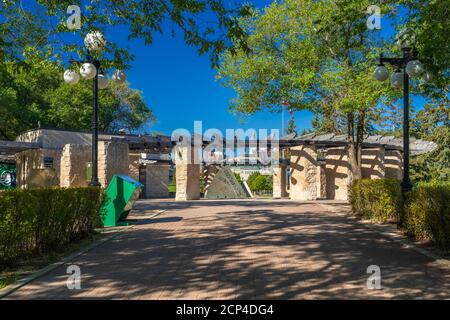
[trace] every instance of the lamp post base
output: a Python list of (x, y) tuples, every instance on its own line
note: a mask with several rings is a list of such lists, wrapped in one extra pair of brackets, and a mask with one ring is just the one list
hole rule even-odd
[(97, 180), (99, 179), (94, 179), (96, 180), (91, 180), (91, 183), (90, 181), (89, 186), (96, 187), (101, 187), (101, 185), (99, 181)]

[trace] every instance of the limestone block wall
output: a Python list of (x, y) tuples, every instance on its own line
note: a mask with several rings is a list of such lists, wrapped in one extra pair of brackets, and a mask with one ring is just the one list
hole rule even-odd
[(181, 164), (176, 166), (176, 200), (193, 200), (200, 199), (200, 165), (196, 164)]
[[(17, 187), (22, 188), (32, 188), (56, 186), (60, 186), (60, 175), (61, 155), (61, 151), (49, 149), (34, 149), (32, 150), (26, 150), (16, 154), (16, 171)], [(44, 160), (44, 159), (46, 159), (46, 164)]]
[(315, 200), (317, 197), (317, 155), (315, 146), (299, 146), (291, 148), (291, 155), (290, 159), (291, 171), (290, 198), (294, 200)]
[(168, 188), (169, 182), (169, 174), (170, 164), (161, 164), (157, 163), (155, 164), (150, 164), (146, 166), (145, 191), (145, 198), (169, 198), (169, 192)]
[(128, 144), (124, 143), (113, 142), (105, 141), (99, 141), (98, 146), (98, 171), (99, 181), (103, 187), (106, 187), (111, 180), (112, 176), (116, 174), (121, 174), (128, 175), (129, 171), (129, 151)]
[(91, 146), (85, 145), (66, 144), (63, 149), (61, 159), (60, 179), (61, 183), (60, 182), (61, 187), (74, 187), (87, 186), (89, 182), (86, 176), (87, 163), (92, 162), (92, 153)]
[(362, 165), (361, 167), (362, 171), (362, 178), (379, 179), (385, 177), (385, 147), (378, 147), (380, 148), (362, 149)]
[(195, 161), (197, 152), (195, 148), (185, 147), (177, 147), (176, 152), (175, 158), (176, 166), (176, 200), (191, 200), (200, 199), (200, 165)]
[(287, 191), (286, 167), (286, 165), (280, 163), (277, 167), (273, 167), (273, 197), (276, 198), (281, 198), (286, 197), (289, 195)]
[(403, 174), (403, 161), (402, 154), (400, 151), (396, 150), (386, 150), (385, 155), (385, 178), (389, 178), (400, 179), (401, 181)]
[(337, 147), (335, 148), (329, 148), (327, 151), (325, 172), (326, 178), (326, 191), (327, 199), (344, 200), (348, 200), (348, 193), (350, 173), (350, 167), (348, 161), (348, 155), (346, 147)]

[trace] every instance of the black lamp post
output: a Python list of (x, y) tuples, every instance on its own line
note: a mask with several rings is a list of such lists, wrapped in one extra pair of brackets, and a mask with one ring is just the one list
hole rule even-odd
[[(404, 106), (403, 115), (403, 178), (401, 183), (403, 194), (412, 188), (409, 172), (409, 157), (410, 153), (409, 142), (410, 135), (409, 134), (410, 123), (409, 118), (410, 114), (409, 93), (409, 82), (410, 76), (417, 76), (424, 72), (424, 69), (420, 61), (418, 60), (416, 48), (410, 46), (404, 35), (400, 35), (399, 44), (403, 53), (402, 57), (398, 58), (390, 58), (384, 57), (381, 53), (379, 60), (379, 64), (374, 73), (374, 78), (379, 81), (385, 81), (389, 76), (389, 70), (384, 66), (384, 62), (396, 67), (396, 71), (391, 77), (391, 82), (394, 87), (399, 88), (403, 88), (403, 102)], [(424, 79), (426, 81), (431, 81), (431, 76), (429, 73), (425, 72)]]
[[(91, 51), (99, 51), (105, 46), (106, 42), (103, 36), (100, 32), (92, 32), (87, 35), (84, 41), (88, 51), (86, 60), (70, 60), (70, 64), (81, 64), (80, 71), (81, 76), (87, 80), (93, 80), (93, 101), (92, 105), (93, 109), (92, 118), (92, 174), (90, 184), (88, 185), (97, 187), (101, 185), (98, 178), (98, 89), (105, 89), (108, 85), (108, 80), (101, 70), (101, 65), (100, 61), (92, 57)], [(70, 70), (66, 70), (64, 74), (64, 80), (69, 84), (73, 85), (79, 82), (80, 76), (74, 71)], [(125, 80), (125, 76), (122, 71), (116, 70), (113, 75), (113, 80), (119, 83), (123, 83)]]

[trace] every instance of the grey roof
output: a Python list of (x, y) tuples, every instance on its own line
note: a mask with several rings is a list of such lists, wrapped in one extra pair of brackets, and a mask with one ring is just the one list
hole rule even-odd
[[(335, 147), (347, 145), (347, 135), (323, 134), (310, 133), (300, 136), (294, 138), (292, 134), (280, 138), (280, 147), (285, 147), (301, 145), (314, 145), (326, 147)], [(367, 148), (383, 146), (387, 149), (398, 150), (403, 151), (403, 139), (390, 136), (373, 135), (371, 136), (366, 136), (363, 141), (363, 147)], [(434, 151), (437, 147), (436, 143), (429, 141), (419, 140), (414, 138), (410, 138), (410, 151), (411, 155), (417, 155)]]

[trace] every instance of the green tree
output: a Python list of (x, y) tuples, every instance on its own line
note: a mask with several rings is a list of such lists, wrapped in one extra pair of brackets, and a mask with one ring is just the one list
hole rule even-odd
[[(25, 63), (21, 65), (11, 62), (1, 64), (0, 91), (0, 139), (12, 140), (21, 132), (38, 126), (47, 127), (75, 129), (87, 129), (91, 128), (92, 102), (92, 83), (88, 81), (81, 81), (77, 86), (70, 86), (61, 80), (63, 69), (58, 63), (43, 59), (30, 52), (24, 58)], [(143, 100), (140, 91), (129, 88), (127, 84), (119, 85), (112, 83), (110, 87), (99, 92), (99, 130), (116, 132), (121, 128), (133, 131), (147, 127), (154, 118), (152, 113)]]
[(411, 163), (411, 176), (414, 181), (430, 181), (435, 180), (450, 181), (450, 100), (446, 100), (427, 104), (417, 114), (413, 120), (412, 135), (420, 139), (432, 141), (437, 144), (437, 148), (433, 152), (413, 157)]
[(294, 133), (296, 137), (297, 135), (297, 131), (294, 118), (295, 117), (291, 117), (288, 123), (287, 131), (286, 131), (288, 135)]
[[(79, 0), (39, 0), (35, 1), (13, 0), (3, 0), (1, 3), (2, 9), (0, 13), (0, 50), (20, 59), (21, 50), (27, 46), (32, 46), (40, 49), (50, 47), (56, 58), (62, 58), (65, 53), (77, 53), (83, 57), (85, 51), (82, 39), (89, 31), (96, 30), (105, 31), (112, 28), (122, 28), (129, 39), (142, 39), (145, 44), (152, 44), (154, 33), (163, 33), (164, 29), (168, 27), (173, 36), (177, 32), (183, 34), (186, 44), (197, 47), (200, 54), (209, 53), (213, 64), (217, 62), (218, 54), (232, 44), (245, 49), (245, 35), (237, 22), (237, 16), (246, 15), (249, 9), (249, 5), (231, 6), (221, 0), (99, 0), (87, 2)], [(104, 65), (110, 64), (118, 68), (126, 68), (133, 57), (127, 48), (120, 48), (116, 43), (109, 41), (106, 50), (101, 54)], [(81, 9), (81, 29), (73, 31), (69, 30), (66, 22), (69, 16), (67, 10), (69, 5), (78, 5)], [(77, 41), (69, 42), (70, 37)]]
[[(330, 131), (340, 131), (345, 128), (349, 145), (349, 160), (354, 179), (361, 177), (361, 151), (363, 137), (370, 130), (370, 122), (379, 116), (378, 103), (383, 99), (398, 97), (399, 93), (392, 92), (388, 84), (379, 84), (370, 77), (375, 65), (374, 61), (378, 53), (374, 46), (382, 47), (386, 45), (383, 40), (367, 28), (367, 17), (366, 10), (369, 5), (377, 4), (386, 12), (390, 8), (381, 1), (339, 1), (287, 0), (279, 3), (274, 2), (261, 13), (254, 11), (251, 17), (241, 20), (242, 25), (249, 34), (248, 39), (249, 54), (243, 51), (225, 52), (222, 56), (218, 77), (222, 84), (235, 90), (236, 96), (231, 102), (231, 109), (250, 114), (263, 109), (278, 110), (282, 101), (286, 100), (294, 110), (309, 109), (334, 121), (329, 121), (324, 129), (334, 128)], [(339, 120), (330, 117), (338, 114)]]

